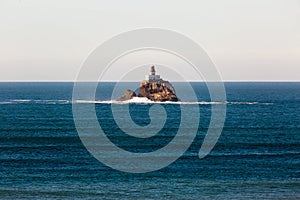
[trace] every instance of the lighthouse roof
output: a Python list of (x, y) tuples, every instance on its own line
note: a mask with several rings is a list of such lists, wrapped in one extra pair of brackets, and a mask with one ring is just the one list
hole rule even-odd
[(155, 72), (155, 66), (151, 66), (150, 72)]

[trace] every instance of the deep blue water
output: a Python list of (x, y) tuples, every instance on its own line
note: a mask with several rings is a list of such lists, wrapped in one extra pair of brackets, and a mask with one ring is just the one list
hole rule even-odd
[[(81, 143), (73, 121), (71, 100), (73, 83), (0, 83), (0, 199), (17, 198), (56, 198), (63, 199), (86, 198), (109, 199), (182, 199), (251, 199), (255, 198), (264, 199), (300, 199), (300, 83), (225, 83), (227, 98), (227, 114), (224, 128), (221, 137), (211, 153), (203, 159), (198, 159), (198, 152), (209, 125), (211, 105), (207, 104), (200, 104), (201, 118), (196, 138), (189, 149), (182, 157), (172, 164), (158, 171), (142, 174), (132, 174), (116, 171), (104, 165), (94, 158)], [(122, 133), (115, 123), (110, 111), (110, 104), (95, 104), (99, 121), (108, 137), (117, 145), (129, 151), (136, 152), (149, 152), (160, 148), (170, 142), (176, 133), (180, 113), (178, 109), (179, 105), (163, 104), (168, 114), (168, 119), (165, 126), (161, 132), (150, 140), (133, 138)], [(151, 105), (139, 105), (130, 105), (132, 119), (140, 126), (149, 123), (148, 111)], [(96, 100), (109, 100), (115, 83), (102, 83), (96, 96)], [(211, 101), (204, 83), (192, 83), (200, 102)], [(175, 88), (180, 87), (180, 83), (175, 83)]]

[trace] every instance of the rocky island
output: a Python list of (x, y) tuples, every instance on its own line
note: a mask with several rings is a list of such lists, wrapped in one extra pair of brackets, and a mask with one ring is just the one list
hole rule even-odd
[(150, 74), (146, 76), (146, 80), (143, 80), (140, 84), (139, 91), (137, 95), (134, 91), (127, 89), (124, 93), (118, 100), (119, 101), (124, 101), (129, 100), (135, 97), (143, 97), (156, 102), (161, 102), (170, 101), (175, 102), (179, 101), (179, 99), (176, 95), (175, 89), (174, 88), (171, 84), (171, 83), (161, 78), (159, 74), (158, 76), (153, 65), (150, 69)]

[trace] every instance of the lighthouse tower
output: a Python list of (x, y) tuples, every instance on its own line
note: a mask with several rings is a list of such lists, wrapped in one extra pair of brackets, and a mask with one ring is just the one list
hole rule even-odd
[(152, 81), (156, 81), (161, 80), (160, 75), (156, 75), (156, 71), (154, 66), (151, 66), (150, 70), (150, 74), (148, 75), (146, 75), (146, 80)]

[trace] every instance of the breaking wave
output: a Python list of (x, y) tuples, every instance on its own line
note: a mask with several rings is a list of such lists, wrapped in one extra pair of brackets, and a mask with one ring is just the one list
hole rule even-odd
[(229, 105), (258, 105), (256, 104), (265, 105), (272, 105), (275, 103), (257, 102), (211, 102), (207, 101), (193, 102), (187, 102), (189, 101), (181, 102), (183, 101), (176, 102), (172, 102), (168, 101), (164, 102), (155, 102), (148, 99), (144, 97), (135, 97), (133, 98), (125, 101), (109, 100), (96, 100), (92, 101), (86, 100), (78, 100), (74, 101), (70, 100), (45, 100), (15, 99), (8, 101), (4, 101), (0, 102), (0, 104), (23, 104), (27, 103), (38, 104), (69, 104), (80, 103), (85, 104), (83, 103), (92, 104), (187, 104), (196, 105), (194, 104), (203, 105), (215, 105), (219, 104), (224, 105), (224, 104)]

